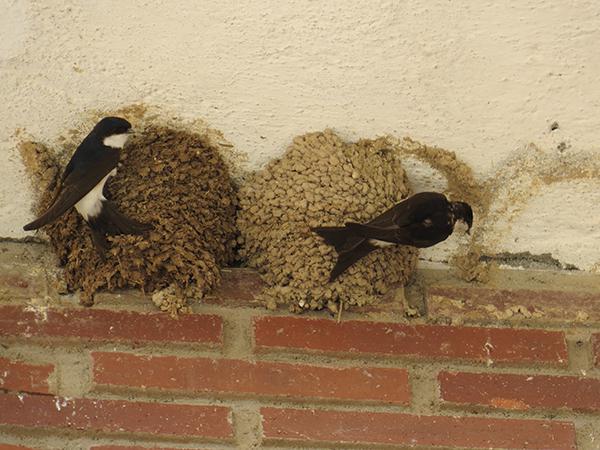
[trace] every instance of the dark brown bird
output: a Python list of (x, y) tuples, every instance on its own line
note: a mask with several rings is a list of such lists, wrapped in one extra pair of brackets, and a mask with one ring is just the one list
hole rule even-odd
[(311, 230), (320, 235), (327, 244), (334, 246), (338, 254), (338, 260), (330, 275), (329, 282), (333, 281), (348, 268), (362, 258), (378, 248), (393, 245), (404, 245), (423, 248), (432, 246), (446, 239), (452, 234), (456, 221), (462, 221), (467, 225), (469, 234), (473, 221), (473, 214), (471, 206), (464, 202), (450, 202), (443, 194), (432, 192), (422, 192), (402, 201), (365, 224), (349, 222), (343, 227), (316, 227)]
[(90, 227), (94, 244), (99, 254), (103, 255), (108, 247), (106, 235), (123, 234), (140, 234), (153, 227), (129, 218), (119, 212), (113, 204), (105, 198), (105, 185), (109, 177), (115, 175), (120, 155), (120, 150), (125, 144), (131, 132), (131, 125), (127, 120), (116, 117), (102, 118), (78, 147), (66, 167), (61, 179), (59, 191), (50, 208), (39, 218), (24, 226), (24, 231), (35, 230), (54, 221), (74, 206), (79, 213)]

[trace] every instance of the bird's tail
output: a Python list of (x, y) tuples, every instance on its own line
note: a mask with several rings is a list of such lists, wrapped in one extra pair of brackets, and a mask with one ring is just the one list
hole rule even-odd
[(349, 231), (344, 227), (315, 227), (310, 229), (323, 238), (326, 243), (334, 247), (338, 253), (343, 250), (349, 238), (352, 237)]
[(91, 228), (91, 233), (92, 241), (97, 252), (100, 257), (104, 260), (105, 254), (109, 248), (109, 243), (107, 239), (105, 234), (101, 231), (97, 229)]
[(90, 218), (88, 222), (92, 231), (92, 240), (98, 252), (102, 254), (108, 249), (109, 245), (105, 235), (112, 235), (127, 234), (138, 235), (150, 230), (154, 227), (151, 224), (143, 223), (130, 218), (119, 212), (114, 204), (109, 201), (103, 201), (101, 210), (97, 217)]
[(151, 224), (147, 224), (130, 218), (119, 212), (114, 204), (109, 201), (103, 201), (101, 210), (99, 215), (90, 220), (90, 226), (94, 229), (108, 235), (129, 234), (138, 235), (150, 230), (153, 228)]
[(347, 269), (361, 259), (377, 248), (367, 241), (362, 241), (359, 245), (350, 251), (341, 253), (338, 255), (338, 259), (330, 275), (329, 282), (333, 281)]
[(375, 249), (377, 248), (372, 245), (363, 237), (357, 235), (346, 227), (316, 227), (311, 230), (323, 238), (326, 243), (334, 247), (338, 255), (337, 261), (330, 275), (329, 282), (333, 281), (342, 273), (352, 265)]

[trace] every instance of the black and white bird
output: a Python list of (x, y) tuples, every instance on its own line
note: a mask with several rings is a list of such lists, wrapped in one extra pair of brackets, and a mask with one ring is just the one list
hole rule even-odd
[(78, 147), (67, 165), (60, 181), (59, 190), (52, 204), (46, 212), (37, 219), (23, 227), (25, 231), (35, 230), (54, 221), (74, 206), (90, 228), (94, 245), (101, 256), (108, 248), (106, 235), (125, 234), (140, 234), (152, 228), (150, 224), (145, 224), (129, 218), (119, 212), (113, 203), (105, 198), (105, 185), (109, 177), (116, 174), (120, 153), (131, 133), (131, 125), (127, 120), (117, 117), (106, 117), (99, 121)]
[(452, 234), (456, 221), (463, 221), (466, 225), (469, 234), (473, 221), (473, 214), (471, 206), (464, 202), (450, 202), (443, 194), (432, 192), (423, 192), (414, 195), (404, 200), (365, 224), (350, 222), (341, 227), (316, 227), (311, 230), (323, 238), (327, 244), (334, 246), (338, 254), (338, 260), (331, 273), (329, 281), (333, 281), (348, 268), (356, 262), (378, 248), (393, 245), (403, 245), (423, 248), (432, 246), (446, 239)]

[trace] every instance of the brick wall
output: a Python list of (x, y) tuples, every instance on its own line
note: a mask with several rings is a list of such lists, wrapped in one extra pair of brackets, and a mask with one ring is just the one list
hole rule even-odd
[(255, 274), (242, 270), (227, 271), (222, 289), (191, 313), (176, 320), (154, 310), (150, 302), (135, 294), (101, 295), (93, 308), (81, 309), (73, 298), (57, 296), (43, 271), (14, 271), (20, 255), (10, 245), (0, 260), (4, 270), (0, 277), (0, 449), (187, 449), (314, 448), (578, 449), (600, 449), (600, 294), (563, 290), (504, 289), (449, 285), (439, 281), (427, 283), (422, 299), (426, 317), (407, 320), (400, 304), (384, 304), (359, 312), (345, 312), (340, 323), (321, 312), (294, 317), (281, 310), (272, 313), (253, 304), (253, 296), (261, 287)]

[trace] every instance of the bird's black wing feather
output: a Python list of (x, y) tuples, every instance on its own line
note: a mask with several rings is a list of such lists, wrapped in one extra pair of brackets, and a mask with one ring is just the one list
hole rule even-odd
[(353, 250), (364, 241), (364, 238), (358, 237), (349, 232), (345, 227), (315, 227), (310, 229), (323, 238), (327, 244), (332, 245), (336, 249), (337, 253), (341, 253), (348, 252)]
[(355, 223), (351, 222), (347, 223), (346, 228), (351, 232), (366, 239), (374, 239), (404, 245), (412, 245), (421, 246), (421, 243), (416, 243), (412, 228), (416, 225), (418, 225), (438, 209), (443, 209), (448, 203), (446, 197), (442, 194), (431, 192), (421, 192), (399, 203), (366, 224)]
[(339, 254), (335, 265), (330, 274), (329, 282), (332, 282), (348, 268), (367, 255), (372, 251), (376, 249), (376, 247), (362, 240), (359, 245), (354, 248), (353, 250), (345, 252)]
[(88, 193), (107, 175), (117, 166), (119, 159), (119, 150), (98, 145), (84, 149), (87, 153), (85, 158), (81, 158), (81, 145), (74, 154), (65, 171), (59, 193), (50, 208), (39, 218), (24, 226), (24, 230), (34, 230), (54, 221), (72, 207)]
[(435, 204), (447, 204), (447, 199), (443, 194), (432, 192), (420, 192), (400, 202), (367, 223), (369, 225), (375, 226), (379, 228), (394, 228), (407, 226), (412, 224), (416, 221), (422, 220), (421, 213), (425, 208), (428, 213)]
[(356, 235), (366, 239), (373, 239), (397, 244), (408, 245), (413, 245), (413, 240), (409, 228), (403, 228), (395, 227), (383, 228), (374, 226), (367, 224), (363, 224), (350, 222), (346, 224), (346, 228)]
[(101, 210), (98, 216), (90, 219), (90, 227), (105, 234), (113, 235), (124, 234), (141, 234), (152, 229), (154, 227), (150, 224), (144, 223), (128, 217), (125, 215), (119, 212), (115, 205), (110, 201), (105, 201)]

